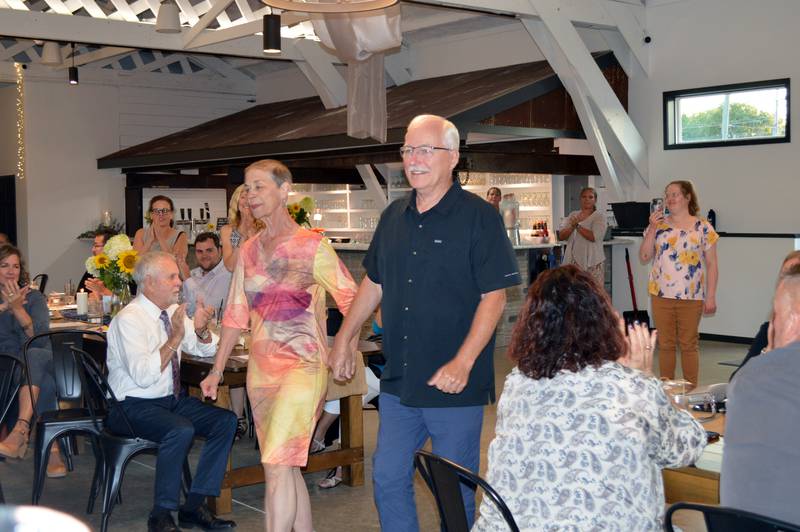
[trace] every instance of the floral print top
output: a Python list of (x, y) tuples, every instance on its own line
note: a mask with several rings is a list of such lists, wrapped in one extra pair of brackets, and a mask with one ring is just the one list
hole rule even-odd
[[(706, 444), (705, 430), (689, 413), (674, 408), (657, 379), (612, 361), (597, 368), (587, 367), (577, 372), (562, 371), (551, 379), (531, 379), (515, 368), (506, 379), (497, 409), (496, 435), (489, 447), (487, 480), (507, 504), (520, 529), (532, 531), (588, 532), (592, 531), (631, 532), (661, 531), (665, 503), (661, 468), (691, 465), (700, 456)], [(484, 496), (473, 532), (508, 531), (503, 517), (488, 498)]]
[(649, 275), (648, 292), (652, 295), (668, 299), (703, 300), (705, 296), (705, 273), (702, 259), (705, 252), (717, 242), (719, 236), (708, 221), (698, 219), (692, 229), (686, 230), (675, 228), (663, 222), (657, 226), (655, 240), (655, 258)]

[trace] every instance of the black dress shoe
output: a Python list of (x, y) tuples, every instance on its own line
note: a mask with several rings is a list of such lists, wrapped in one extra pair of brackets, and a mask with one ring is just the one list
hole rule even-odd
[(175, 523), (171, 513), (163, 513), (156, 516), (150, 516), (148, 519), (148, 532), (180, 532), (180, 530)]
[(202, 504), (195, 511), (189, 511), (181, 509), (178, 514), (179, 523), (181, 527), (190, 528), (197, 526), (202, 529), (207, 531), (212, 530), (223, 530), (232, 529), (236, 527), (235, 521), (220, 519), (213, 515), (206, 505)]

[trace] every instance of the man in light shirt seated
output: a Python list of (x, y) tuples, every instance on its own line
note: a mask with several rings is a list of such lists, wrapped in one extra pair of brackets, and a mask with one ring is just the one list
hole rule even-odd
[(797, 392), (800, 379), (800, 265), (796, 264), (781, 274), (773, 302), (773, 313), (769, 323), (767, 348), (763, 354), (754, 358), (736, 374), (728, 388), (727, 414), (725, 430), (725, 441), (720, 479), (720, 501), (722, 505), (753, 512), (800, 526), (800, 507), (796, 491), (800, 474), (800, 447), (797, 442), (800, 424), (800, 410), (797, 405)]
[(198, 267), (191, 270), (191, 276), (183, 283), (183, 300), (186, 304), (186, 310), (189, 317), (194, 316), (196, 303), (198, 296), (202, 296), (205, 303), (213, 309), (224, 308), (231, 281), (231, 274), (223, 264), (219, 237), (211, 232), (205, 232), (198, 235), (195, 240), (194, 249)]
[(139, 288), (138, 296), (115, 316), (108, 331), (108, 382), (121, 403), (108, 414), (107, 428), (114, 433), (124, 434), (128, 432), (119, 409), (128, 417), (137, 436), (159, 443), (156, 465), (154, 506), (148, 520), (148, 531), (178, 531), (171, 513), (178, 509), (183, 464), (197, 434), (206, 439), (189, 493), (178, 514), (180, 526), (198, 526), (206, 531), (234, 528), (236, 523), (216, 518), (204, 503), (205, 496), (218, 496), (236, 428), (236, 417), (232, 412), (205, 404), (180, 392), (180, 353), (209, 357), (215, 356), (218, 340), (206, 327), (213, 310), (198, 299), (193, 321), (186, 316), (184, 305), (176, 305), (182, 282), (174, 256), (163, 252), (150, 252), (141, 256), (135, 268), (134, 278)]

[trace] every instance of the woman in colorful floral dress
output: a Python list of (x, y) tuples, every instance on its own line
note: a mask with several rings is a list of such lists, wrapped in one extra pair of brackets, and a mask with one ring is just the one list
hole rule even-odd
[(343, 314), (347, 314), (357, 288), (351, 276), (326, 239), (317, 233), (299, 227), (289, 215), (286, 205), (291, 186), (291, 173), (279, 161), (265, 160), (250, 165), (245, 172), (247, 199), (254, 216), (265, 223), (265, 229), (242, 245), (234, 274), (223, 321), (221, 341), (214, 367), (201, 385), (204, 395), (214, 397), (227, 359), (241, 330), (250, 326), (252, 333), (247, 380), (247, 391), (253, 410), (266, 480), (266, 529), (270, 532), (310, 532), (312, 528), (310, 502), (300, 468), (306, 465), (311, 438), (325, 399), (328, 373), (325, 292), (330, 293)]
[(690, 181), (673, 181), (665, 188), (665, 199), (669, 214), (665, 216), (664, 211), (660, 209), (652, 213), (639, 250), (640, 259), (644, 262), (653, 261), (648, 284), (655, 326), (659, 331), (659, 358), (660, 374), (662, 378), (675, 379), (676, 347), (680, 346), (683, 377), (697, 387), (699, 376), (699, 322), (703, 314), (713, 314), (716, 310), (716, 293), (718, 274), (716, 244), (719, 237), (709, 222), (697, 217), (699, 210), (697, 195)]

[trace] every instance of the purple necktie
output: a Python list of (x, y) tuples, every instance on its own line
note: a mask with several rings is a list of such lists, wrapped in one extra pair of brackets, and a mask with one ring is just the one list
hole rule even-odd
[[(170, 361), (173, 385), (173, 394), (176, 399), (179, 395), (180, 391), (180, 374), (179, 363), (180, 365), (178, 351), (176, 350), (172, 352)], [(172, 332), (172, 326), (167, 312), (162, 310), (160, 317), (168, 337), (167, 341), (169, 342), (169, 338)]]

